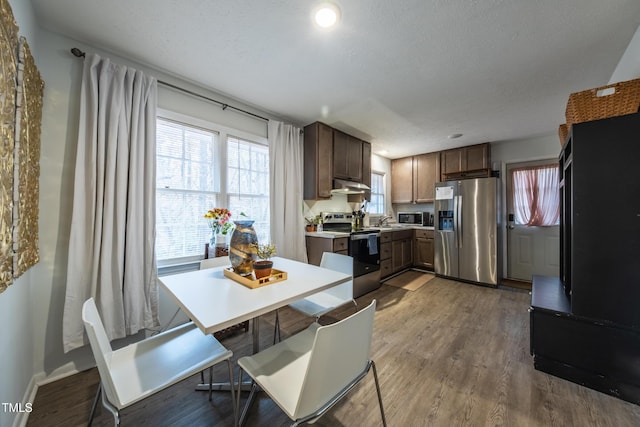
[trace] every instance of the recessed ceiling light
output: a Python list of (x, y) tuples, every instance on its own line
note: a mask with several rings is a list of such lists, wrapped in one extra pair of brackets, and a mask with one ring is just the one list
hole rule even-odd
[(329, 28), (335, 25), (338, 21), (340, 17), (340, 11), (336, 4), (330, 3), (321, 3), (315, 10), (313, 15), (315, 23), (322, 28)]
[(451, 139), (456, 139), (461, 137), (464, 135), (461, 133), (456, 133), (449, 135), (448, 138)]

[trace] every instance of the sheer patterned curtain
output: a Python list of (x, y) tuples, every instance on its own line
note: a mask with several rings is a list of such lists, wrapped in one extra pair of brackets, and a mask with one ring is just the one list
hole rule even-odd
[(156, 153), (155, 130), (157, 95), (157, 83), (155, 79), (133, 69), (114, 64), (96, 55), (89, 55), (85, 58), (81, 91), (79, 127), (68, 260), (67, 284), (63, 320), (63, 343), (65, 352), (84, 345), (81, 305), (90, 297), (95, 298), (110, 340), (135, 333), (142, 329), (158, 325), (158, 297), (155, 249), (155, 163)]
[(300, 261), (307, 262), (304, 228), (303, 205), (303, 143), (300, 129), (277, 121), (270, 120), (268, 126), (270, 175), (270, 194), (271, 242), (277, 246), (277, 252), (279, 256)]
[(558, 165), (544, 165), (540, 166), (517, 168), (512, 170), (512, 188), (513, 194), (515, 223), (520, 225), (535, 226), (550, 226), (557, 225), (559, 220), (559, 204)]

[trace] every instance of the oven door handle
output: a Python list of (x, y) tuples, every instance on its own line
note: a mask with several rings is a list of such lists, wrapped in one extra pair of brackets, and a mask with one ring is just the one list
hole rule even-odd
[(365, 240), (369, 238), (369, 236), (374, 236), (379, 237), (379, 233), (370, 233), (368, 234), (361, 234), (353, 235), (351, 236), (351, 240)]

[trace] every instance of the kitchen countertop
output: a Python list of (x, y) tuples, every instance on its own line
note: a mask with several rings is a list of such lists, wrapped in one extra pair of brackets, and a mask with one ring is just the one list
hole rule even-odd
[(318, 232), (306, 232), (305, 235), (308, 236), (313, 237), (330, 238), (349, 237), (351, 233), (341, 232), (325, 231), (322, 231)]
[[(410, 230), (414, 229), (425, 230), (434, 230), (433, 226), (406, 225), (392, 225), (394, 226), (378, 227), (369, 227), (369, 229), (375, 230), (379, 230), (382, 232), (389, 232), (409, 229)], [(350, 236), (350, 233), (343, 232), (323, 231), (318, 232), (306, 232), (305, 235), (310, 237), (333, 238), (346, 237)], [(364, 228), (365, 232), (368, 228)]]
[(429, 230), (434, 230), (434, 226), (430, 226), (408, 225), (392, 225), (394, 226), (380, 227), (372, 227), (379, 229), (379, 230), (384, 232), (391, 231), (408, 229)]

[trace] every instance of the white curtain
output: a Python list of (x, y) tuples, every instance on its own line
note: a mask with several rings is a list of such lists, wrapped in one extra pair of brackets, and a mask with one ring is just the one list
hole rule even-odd
[(157, 83), (155, 79), (133, 69), (114, 64), (96, 55), (89, 55), (85, 58), (81, 92), (80, 113), (71, 228), (70, 234), (66, 293), (63, 320), (63, 343), (65, 352), (84, 345), (83, 326), (81, 315), (82, 303), (91, 296), (95, 299), (110, 340), (135, 333), (142, 329), (158, 325), (158, 290), (155, 251), (155, 130), (157, 95)]
[(303, 142), (300, 128), (277, 121), (269, 120), (268, 128), (270, 174), (270, 194), (271, 242), (277, 246), (277, 255), (286, 258), (307, 262), (304, 228), (303, 205)]

